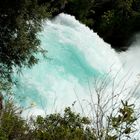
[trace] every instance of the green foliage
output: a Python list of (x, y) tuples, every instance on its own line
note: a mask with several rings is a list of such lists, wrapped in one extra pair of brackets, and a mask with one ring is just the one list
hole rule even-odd
[(38, 60), (35, 56), (35, 54), (42, 51), (39, 46), (40, 42), (36, 35), (39, 30), (40, 32), (41, 28), (41, 21), (45, 18), (50, 16), (50, 9), (48, 12), (48, 3), (40, 5), (39, 4), (37, 0), (13, 0), (15, 1), (7, 0), (3, 0), (5, 1), (0, 1), (0, 77), (2, 77), (0, 81), (1, 84), (3, 82), (2, 78), (5, 80), (11, 81), (11, 73), (13, 72), (13, 68), (20, 68), (24, 66), (26, 66), (30, 67), (38, 62)]
[(6, 102), (5, 100), (4, 106), (0, 111), (0, 140), (22, 140), (26, 139), (26, 134), (27, 136), (29, 129), (27, 128), (29, 128), (24, 119), (22, 118), (21, 117), (21, 110), (15, 106), (11, 100), (7, 100)]
[(113, 23), (114, 25), (116, 20), (116, 19), (114, 10), (108, 10), (110, 11), (105, 12), (103, 16), (102, 15), (102, 20), (103, 24), (102, 22), (100, 29), (101, 27), (101, 30), (105, 31), (104, 32), (110, 27), (111, 28)]
[(118, 115), (112, 116), (112, 113), (108, 118), (109, 125), (108, 130), (109, 128), (108, 132), (107, 137), (115, 139), (120, 138), (120, 139), (123, 138), (131, 138), (130, 135), (130, 134), (135, 132), (136, 131), (135, 124), (136, 126), (135, 122), (137, 119), (135, 115), (134, 108), (134, 104), (128, 104), (127, 100), (126, 102), (124, 102), (122, 100), (122, 106), (119, 110), (117, 114)]
[[(54, 113), (46, 116), (47, 117), (37, 116), (37, 118), (31, 118), (27, 120), (29, 121), (22, 119), (21, 114), (23, 110), (14, 105), (11, 98), (10, 98), (6, 100), (4, 100), (3, 107), (0, 111), (0, 140), (98, 140), (96, 139), (103, 140), (115, 140), (127, 138), (133, 139), (132, 134), (136, 131), (135, 128), (135, 122), (138, 118), (135, 117), (134, 107), (133, 103), (132, 105), (122, 101), (122, 106), (119, 108), (117, 113), (113, 115), (113, 114), (109, 115), (108, 113), (108, 125), (102, 129), (104, 129), (104, 130), (93, 127), (95, 126), (94, 121), (92, 121), (87, 117), (82, 116), (79, 114), (72, 111), (70, 107), (65, 108), (64, 113), (62, 114), (58, 113)], [(103, 135), (95, 135), (99, 133)], [(101, 131), (103, 132), (98, 132)]]
[[(122, 50), (128, 48), (128, 46), (132, 43), (131, 39), (133, 35), (137, 32), (139, 32), (140, 28), (139, 29), (138, 25), (140, 22), (140, 2), (139, 4), (138, 0), (120, 0), (112, 1), (110, 0), (103, 3), (100, 3), (100, 5), (96, 7), (96, 5), (95, 8), (94, 21), (93, 29), (98, 32), (98, 33), (104, 40), (112, 45), (112, 47), (116, 48), (118, 50)], [(96, 4), (97, 6), (98, 2), (96, 3), (95, 1), (95, 6)]]
[(91, 123), (87, 117), (81, 117), (80, 114), (77, 114), (71, 111), (71, 110), (69, 107), (64, 110), (64, 114), (63, 115), (57, 114), (53, 114), (49, 115), (44, 118), (40, 116), (39, 115), (34, 123), (35, 131), (33, 131), (33, 135), (38, 139), (40, 139), (45, 140), (47, 137), (47, 140), (84, 140), (90, 140), (94, 139), (94, 134), (90, 128), (90, 127), (87, 126)]

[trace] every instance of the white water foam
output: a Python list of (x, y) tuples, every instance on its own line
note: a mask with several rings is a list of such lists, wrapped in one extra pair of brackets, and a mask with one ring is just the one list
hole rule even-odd
[[(106, 92), (105, 97), (109, 97), (110, 92), (107, 92), (112, 90), (112, 84), (115, 78), (117, 73), (123, 77), (122, 73), (123, 69), (129, 70), (127, 67), (123, 68), (117, 53), (95, 33), (87, 27), (79, 22), (72, 16), (64, 14), (60, 14), (53, 21), (47, 20), (43, 25), (43, 31), (40, 33), (38, 35), (41, 41), (41, 47), (48, 51), (47, 55), (47, 59), (43, 58), (39, 55), (40, 60), (39, 64), (38, 64), (31, 69), (24, 69), (22, 77), (17, 77), (19, 81), (19, 85), (13, 89), (16, 93), (16, 100), (19, 101), (20, 100), (19, 104), (25, 107), (27, 107), (33, 104), (35, 105), (35, 107), (26, 111), (27, 112), (23, 114), (42, 114), (54, 112), (56, 110), (58, 111), (63, 110), (64, 107), (69, 106), (75, 101), (79, 102), (84, 100), (86, 102), (81, 102), (83, 107), (83, 108), (87, 108), (87, 102), (91, 100), (91, 93), (95, 103), (96, 97), (95, 92), (94, 88), (95, 88), (94, 80), (100, 78), (102, 82), (106, 74), (108, 76), (107, 85), (109, 81), (110, 83)], [(116, 84), (117, 86), (115, 90), (117, 92), (121, 91), (124, 82)], [(131, 84), (135, 81), (130, 79), (125, 81), (130, 84), (127, 85), (133, 85)], [(127, 60), (127, 53), (121, 54), (121, 58), (125, 57)], [(119, 97), (121, 98), (125, 97), (124, 94)], [(120, 76), (117, 81), (121, 80)], [(82, 107), (79, 105), (79, 109)]]

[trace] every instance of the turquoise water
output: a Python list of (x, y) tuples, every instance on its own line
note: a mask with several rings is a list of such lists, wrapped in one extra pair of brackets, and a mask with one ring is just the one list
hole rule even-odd
[(60, 108), (64, 106), (70, 105), (77, 99), (77, 95), (81, 100), (89, 98), (89, 83), (93, 86), (92, 82), (98, 77), (101, 77), (106, 74), (112, 69), (116, 71), (120, 69), (121, 65), (118, 59), (117, 55), (113, 49), (101, 39), (94, 32), (84, 25), (80, 23), (72, 16), (64, 14), (61, 14), (51, 21), (47, 20), (43, 25), (43, 31), (37, 35), (41, 41), (41, 47), (48, 50), (46, 59), (39, 55), (37, 56), (40, 60), (38, 64), (31, 69), (23, 69), (23, 75), (17, 77), (19, 81), (18, 86), (15, 86), (14, 89), (16, 96), (15, 97), (17, 101), (20, 101), (19, 104), (25, 107), (29, 107), (29, 106), (34, 104), (37, 113), (39, 113), (39, 110), (47, 110), (48, 112), (55, 108)]

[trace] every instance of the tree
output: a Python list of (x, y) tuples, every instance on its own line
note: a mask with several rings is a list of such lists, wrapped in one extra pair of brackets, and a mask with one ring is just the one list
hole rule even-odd
[(89, 118), (85, 117), (83, 117), (79, 114), (72, 111), (70, 107), (66, 108), (65, 107), (64, 113), (63, 115), (58, 113), (56, 113), (48, 115), (44, 118), (40, 116), (37, 117), (36, 121), (33, 122), (34, 126), (35, 129), (33, 130), (31, 135), (37, 139), (48, 140), (93, 140), (95, 139), (94, 134), (92, 130), (88, 125), (90, 125), (90, 121)]
[[(104, 127), (105, 126), (103, 121), (101, 122), (99, 119), (94, 117), (93, 120), (91, 118), (87, 117), (75, 112), (69, 107), (65, 108), (64, 113), (55, 113), (44, 116), (46, 117), (38, 116), (35, 118), (32, 117), (27, 120), (23, 120), (22, 113), (23, 109), (20, 108), (14, 104), (12, 100), (9, 95), (8, 97), (4, 102), (3, 107), (0, 111), (0, 139), (3, 140), (58, 140), (120, 140), (130, 138), (131, 140), (134, 138), (133, 135), (136, 131), (135, 127), (137, 126), (136, 121), (138, 119), (135, 115), (136, 111), (135, 110), (135, 106), (132, 104), (127, 103), (129, 102), (124, 102), (122, 101), (121, 105), (116, 108), (116, 112), (115, 114), (105, 113), (103, 117), (108, 116), (107, 121), (108, 126)], [(102, 127), (95, 127), (100, 123), (103, 123), (99, 126), (104, 126)], [(96, 109), (91, 111), (96, 112)], [(99, 121), (97, 122), (96, 123), (96, 118)], [(101, 118), (101, 116), (97, 117)], [(102, 110), (97, 110), (100, 111)]]
[(42, 51), (42, 50), (39, 45), (40, 45), (40, 41), (37, 37), (37, 33), (41, 30), (41, 21), (45, 18), (49, 16), (50, 16), (50, 10), (48, 10), (49, 3), (48, 5), (47, 1), (45, 4), (40, 4), (39, 1), (35, 0), (13, 0), (15, 1), (7, 0), (3, 0), (5, 1), (0, 1), (0, 79), (0, 84), (7, 80), (12, 81), (11, 77), (11, 73), (13, 73), (13, 68), (15, 69), (21, 68), (25, 66), (30, 67), (38, 62), (38, 60), (35, 56), (35, 54)]
[(132, 42), (132, 40), (131, 40), (133, 36), (137, 31), (138, 33), (140, 29), (138, 25), (140, 22), (140, 2), (139, 4), (138, 0), (119, 0), (111, 1), (113, 0), (110, 0), (106, 1), (102, 2), (104, 3), (98, 2), (100, 3), (99, 5), (97, 0), (97, 3), (95, 0), (95, 12), (94, 17), (95, 21), (93, 26), (92, 27), (105, 41), (109, 43), (117, 50), (122, 51), (120, 50), (125, 50), (129, 47)]

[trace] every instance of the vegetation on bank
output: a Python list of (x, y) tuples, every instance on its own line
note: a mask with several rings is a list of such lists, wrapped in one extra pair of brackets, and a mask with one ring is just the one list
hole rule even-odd
[[(35, 117), (37, 118), (32, 117), (27, 120), (24, 120), (21, 115), (23, 110), (19, 108), (13, 104), (12, 99), (7, 99), (3, 104), (3, 108), (1, 108), (0, 113), (0, 140), (120, 140), (129, 138), (130, 140), (134, 139), (134, 135), (136, 131), (136, 122), (137, 118), (135, 112), (134, 113), (135, 108), (133, 104), (128, 104), (128, 102), (122, 102), (118, 108), (115, 110), (118, 111), (114, 114), (112, 113), (108, 113), (108, 114), (104, 112), (103, 116), (97, 116), (93, 118), (86, 117), (80, 114), (75, 112), (69, 107), (65, 108), (64, 113), (55, 113), (48, 115), (44, 117), (40, 116)], [(97, 111), (102, 111), (103, 108), (101, 108)], [(106, 125), (103, 123), (106, 122)], [(107, 114), (107, 119), (106, 117)], [(103, 120), (100, 119), (102, 118)]]
[(30, 67), (38, 62), (38, 60), (35, 56), (35, 54), (44, 51), (39, 47), (40, 43), (40, 40), (36, 38), (37, 31), (38, 33), (41, 29), (41, 20), (42, 22), (44, 18), (46, 18), (50, 16), (50, 11), (48, 8), (49, 6), (47, 2), (43, 5), (38, 3), (38, 1), (34, 0), (13, 0), (15, 1), (7, 0), (3, 0), (5, 1), (0, 1), (0, 84), (2, 83), (6, 84), (6, 82), (12, 82), (11, 75), (13, 72), (13, 70), (19, 70), (23, 67), (28, 66), (26, 67)]

